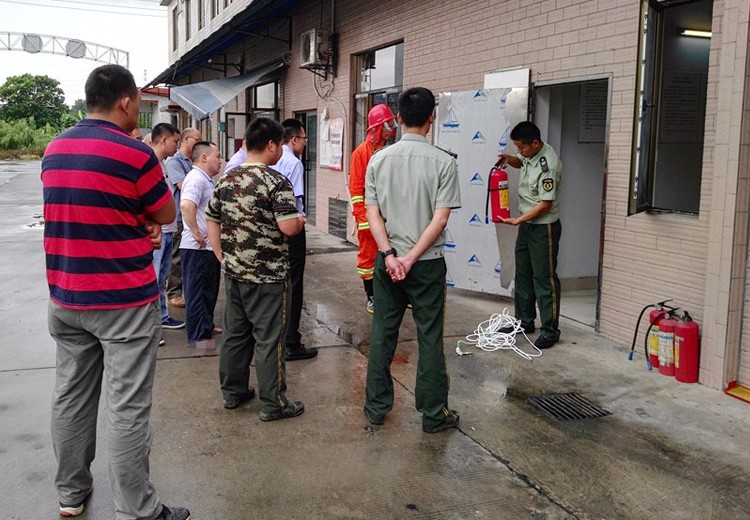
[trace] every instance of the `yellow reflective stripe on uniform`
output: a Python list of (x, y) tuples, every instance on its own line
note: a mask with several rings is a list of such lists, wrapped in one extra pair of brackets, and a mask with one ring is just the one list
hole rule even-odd
[(552, 311), (553, 319), (557, 320), (559, 316), (558, 312), (557, 303), (556, 287), (554, 277), (555, 272), (554, 267), (553, 249), (552, 224), (548, 222), (547, 226), (548, 250), (548, 258), (549, 280), (550, 286), (552, 293)]
[(352, 204), (364, 202), (364, 196), (355, 196), (351, 197), (351, 202)]
[(363, 223), (358, 223), (358, 230), (360, 230), (369, 229), (370, 227), (368, 222), (361, 222)]
[(357, 268), (357, 272), (360, 276), (365, 275), (373, 275), (374, 273), (374, 268), (367, 269)]
[[(276, 347), (277, 351), (277, 373), (276, 402), (282, 409), (284, 406), (284, 402), (281, 397), (281, 390), (282, 386), (285, 386), (284, 353), (284, 347), (283, 338), (281, 335)], [(282, 325), (286, 324), (288, 320), (287, 307), (287, 297), (288, 283), (285, 279), (283, 283), (283, 290), (281, 311), (282, 313)]]

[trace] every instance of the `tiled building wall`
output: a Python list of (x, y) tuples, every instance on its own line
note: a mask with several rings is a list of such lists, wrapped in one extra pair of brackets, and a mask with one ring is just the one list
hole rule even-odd
[[(394, 1), (385, 2), (376, 24), (364, 8), (356, 2), (340, 3), (337, 30), (341, 35), (339, 51), (343, 62), (347, 55), (404, 38), (404, 86), (423, 85), (437, 92), (482, 87), (484, 74), (492, 70), (519, 66), (530, 67), (532, 83), (607, 74), (612, 82), (611, 119), (609, 136), (602, 302), (600, 328), (602, 335), (624, 342), (629, 342), (640, 307), (671, 296), (679, 306), (693, 310), (697, 320), (702, 320), (704, 295), (708, 212), (703, 210), (700, 217), (669, 215), (627, 215), (628, 209), (639, 24), (639, 3), (610, 0), (591, 1), (551, 0), (533, 3), (513, 0), (502, 2), (421, 2), (419, 8)], [(704, 172), (712, 172), (709, 155)], [(704, 188), (704, 197), (710, 197), (709, 185)]]
[[(313, 86), (313, 73), (299, 68), (299, 34), (315, 26), (330, 29), (330, 0), (316, 3), (305, 2), (293, 12), (291, 62), (283, 75), (282, 118), (297, 111), (326, 108), (330, 117), (346, 116), (347, 128), (344, 145), (344, 171), (348, 168), (348, 155), (356, 144), (351, 142), (354, 83), (352, 72), (354, 54), (404, 41), (404, 87), (422, 85), (438, 92), (481, 88), (486, 72), (517, 66), (530, 67), (532, 84), (605, 75), (610, 78), (612, 91), (607, 162), (606, 210), (600, 327), (602, 335), (628, 344), (641, 306), (671, 297), (676, 305), (690, 311), (703, 330), (701, 382), (719, 388), (728, 376), (727, 344), (739, 340), (739, 328), (728, 330), (732, 315), (739, 325), (743, 294), (748, 219), (736, 218), (736, 210), (747, 212), (747, 193), (738, 199), (739, 182), (741, 137), (746, 114), (742, 110), (746, 80), (748, 3), (744, 0), (715, 0), (713, 36), (711, 45), (701, 199), (699, 216), (656, 214), (628, 215), (635, 102), (640, 8), (638, 1), (602, 0), (544, 0), (539, 2), (475, 0), (405, 2), (382, 0), (375, 12), (367, 2), (336, 0), (335, 31), (338, 35), (338, 76), (320, 89), (331, 93), (327, 98), (318, 97)], [(318, 227), (327, 232), (328, 198), (347, 199), (344, 172), (318, 169)]]
[[(715, 17), (713, 31), (720, 32), (721, 41), (716, 68), (718, 72), (716, 100), (716, 139), (714, 145), (713, 197), (710, 206), (710, 227), (709, 234), (707, 274), (703, 344), (704, 348), (701, 354), (701, 381), (712, 386), (722, 386), (736, 379), (742, 329), (750, 328), (750, 321), (743, 320), (748, 234), (748, 208), (750, 197), (750, 182), (748, 148), (750, 137), (748, 110), (748, 53), (750, 4), (743, 0), (725, 0), (720, 2), (723, 14), (720, 19)], [(743, 363), (746, 367), (750, 360), (746, 356)]]

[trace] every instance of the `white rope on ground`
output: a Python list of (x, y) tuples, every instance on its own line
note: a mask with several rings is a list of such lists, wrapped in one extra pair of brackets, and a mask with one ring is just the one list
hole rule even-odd
[[(521, 321), (510, 315), (506, 307), (501, 314), (494, 314), (487, 320), (480, 323), (472, 334), (467, 335), (465, 340), (458, 340), (456, 347), (457, 355), (467, 355), (472, 353), (461, 351), (460, 347), (461, 343), (472, 345), (486, 352), (493, 352), (497, 350), (511, 350), (524, 359), (531, 360), (542, 355), (542, 351), (533, 344), (524, 331)], [(523, 334), (527, 341), (536, 352), (528, 353), (516, 345), (516, 337), (519, 332)], [(513, 332), (505, 333), (499, 331), (507, 327), (511, 327)]]

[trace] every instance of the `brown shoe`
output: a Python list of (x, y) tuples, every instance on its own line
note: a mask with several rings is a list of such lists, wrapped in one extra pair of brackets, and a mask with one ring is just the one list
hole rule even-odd
[(185, 300), (182, 296), (176, 296), (168, 299), (169, 306), (170, 305), (176, 307), (182, 308), (186, 307)]

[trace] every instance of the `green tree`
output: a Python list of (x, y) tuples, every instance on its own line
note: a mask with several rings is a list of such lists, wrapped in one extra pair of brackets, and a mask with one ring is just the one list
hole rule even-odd
[(45, 75), (22, 74), (24, 75), (8, 77), (5, 83), (0, 88), (0, 120), (11, 121), (28, 118), (32, 118), (39, 129), (47, 124), (57, 127), (61, 120), (63, 114), (67, 113), (69, 109), (64, 102), (64, 94), (58, 81)]
[(84, 99), (78, 99), (70, 106), (70, 114), (78, 119), (83, 118), (79, 116), (87, 114), (87, 108), (86, 103)]

